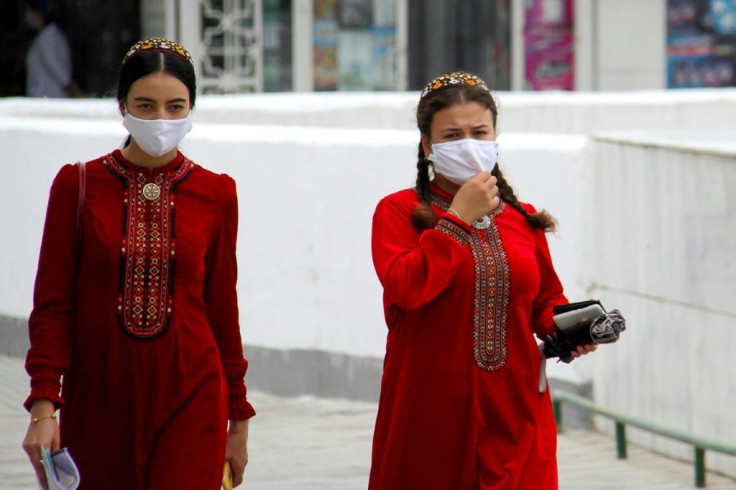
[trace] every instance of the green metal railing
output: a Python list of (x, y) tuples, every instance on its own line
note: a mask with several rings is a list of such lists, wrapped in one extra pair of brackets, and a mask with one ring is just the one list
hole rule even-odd
[(713, 441), (636, 419), (630, 416), (596, 405), (588, 399), (565, 391), (553, 391), (552, 396), (554, 413), (558, 432), (562, 432), (562, 403), (568, 403), (582, 409), (605, 417), (614, 420), (618, 459), (627, 459), (626, 425), (629, 425), (654, 434), (683, 442), (694, 447), (694, 456), (695, 486), (701, 488), (706, 486), (705, 450), (710, 450), (736, 457), (736, 447)]

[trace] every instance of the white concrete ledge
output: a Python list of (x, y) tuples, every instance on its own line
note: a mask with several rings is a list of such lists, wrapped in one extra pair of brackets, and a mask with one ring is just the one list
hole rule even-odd
[[(599, 131), (685, 129), (698, 131), (736, 129), (736, 88), (658, 91), (652, 90), (617, 92), (498, 92), (494, 94), (500, 106), (499, 130), (509, 132), (592, 134)], [(419, 92), (373, 92), (369, 93), (285, 93), (199, 96), (194, 116), (195, 123), (209, 123), (335, 127), (416, 129), (415, 113)], [(70, 100), (7, 98), (0, 100), (0, 115), (19, 117), (40, 117), (120, 120), (115, 99)]]

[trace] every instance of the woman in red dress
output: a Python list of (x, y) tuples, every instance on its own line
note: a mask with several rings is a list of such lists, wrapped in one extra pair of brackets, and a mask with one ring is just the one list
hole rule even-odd
[[(461, 71), (432, 80), (423, 92), (416, 112), (420, 136), (417, 186), (384, 197), (374, 213), (372, 244), (374, 265), (383, 288), (388, 337), (378, 414), (375, 428), (369, 488), (375, 490), (557, 489), (556, 432), (546, 380), (540, 374), (544, 361), (534, 337), (554, 333), (553, 306), (567, 302), (550, 257), (544, 231), (554, 230), (554, 220), (545, 212), (519, 202), (496, 165), (496, 104), (486, 84), (477, 77)], [(572, 354), (577, 357), (595, 348), (585, 345)]]
[[(25, 366), (31, 378), (31, 392), (25, 404), (32, 418), (24, 444), (44, 489), (47, 485), (39, 461), (41, 448), (67, 447), (80, 469), (81, 489), (219, 489), (225, 460), (232, 466), (236, 486), (241, 481), (247, 458), (248, 419), (256, 413), (246, 399), (244, 376), (248, 365), (242, 353), (236, 292), (237, 197), (233, 178), (208, 171), (179, 153), (176, 147), (191, 127), (190, 113), (195, 101), (195, 75), (191, 57), (179, 44), (156, 38), (139, 42), (126, 54), (121, 67), (117, 96), (124, 125), (131, 134), (123, 148), (84, 164), (84, 173), (74, 165), (65, 165), (56, 176), (51, 189), (29, 326), (31, 345)], [(54, 414), (60, 408), (59, 426)]]

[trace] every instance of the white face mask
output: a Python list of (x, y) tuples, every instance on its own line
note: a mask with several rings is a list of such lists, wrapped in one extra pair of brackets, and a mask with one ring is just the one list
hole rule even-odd
[(159, 157), (171, 151), (176, 148), (184, 137), (192, 129), (192, 123), (190, 117), (191, 113), (184, 119), (165, 120), (161, 119), (149, 120), (140, 119), (126, 113), (123, 119), (123, 125), (129, 132), (140, 148), (146, 153), (154, 157)]
[(498, 143), (494, 141), (472, 139), (472, 138), (433, 144), (432, 152), (427, 158), (433, 163), (434, 170), (457, 185), (462, 185), (481, 171), (492, 171), (497, 161), (497, 151)]

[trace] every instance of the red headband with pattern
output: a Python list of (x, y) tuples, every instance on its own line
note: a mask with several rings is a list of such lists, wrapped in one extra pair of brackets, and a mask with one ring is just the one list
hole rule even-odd
[(429, 82), (422, 92), (420, 99), (434, 91), (446, 87), (464, 84), (479, 87), (490, 93), (490, 90), (486, 84), (481, 78), (463, 71), (460, 71), (449, 74), (445, 74), (440, 76)]
[(187, 50), (179, 44), (173, 41), (160, 38), (152, 37), (138, 42), (129, 49), (123, 60), (123, 64), (127, 62), (132, 57), (141, 52), (148, 51), (171, 52), (182, 57), (188, 61), (193, 65), (193, 59)]

